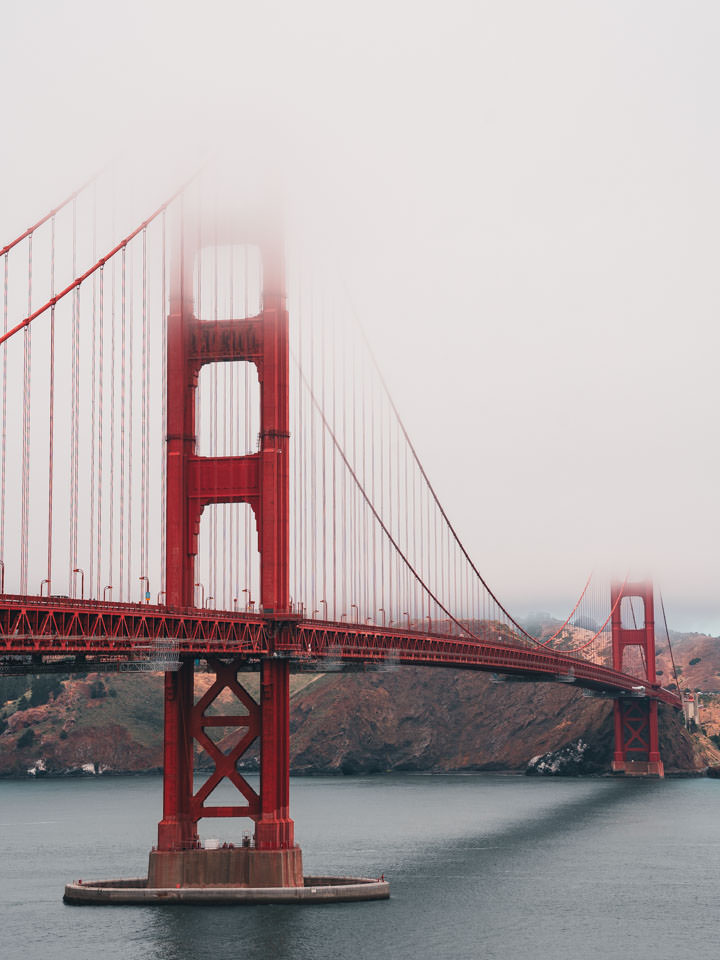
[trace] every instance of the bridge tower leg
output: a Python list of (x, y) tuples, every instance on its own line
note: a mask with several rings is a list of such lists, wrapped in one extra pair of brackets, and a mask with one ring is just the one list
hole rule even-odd
[[(664, 769), (659, 750), (658, 701), (650, 698), (621, 697), (614, 704), (615, 747), (612, 768), (615, 773), (664, 777)], [(647, 682), (656, 685), (655, 660), (654, 605), (652, 583), (636, 583), (613, 583), (611, 590), (613, 668), (623, 673), (623, 656), (628, 647), (639, 648), (644, 664)], [(631, 600), (640, 599), (639, 608), (629, 606)], [(623, 605), (627, 598), (628, 604), (624, 610)]]
[[(174, 257), (167, 342), (167, 433), (166, 602), (169, 607), (194, 607), (195, 560), (201, 514), (207, 504), (245, 501), (254, 511), (259, 540), (261, 589), (260, 602), (269, 640), (268, 656), (262, 661), (260, 704), (237, 681), (241, 663), (211, 662), (218, 678), (209, 691), (194, 704), (194, 661), (186, 659), (178, 672), (165, 674), (165, 693), (163, 818), (158, 827), (158, 848), (150, 854), (149, 887), (230, 884), (240, 886), (290, 886), (303, 884), (301, 852), (294, 842), (294, 826), (289, 814), (289, 664), (275, 654), (272, 644), (289, 630), (289, 443), (288, 324), (282, 255), (259, 234), (263, 271), (263, 300), (259, 316), (209, 321), (196, 315), (193, 291), (194, 272), (199, 251), (187, 235), (181, 238)], [(200, 368), (203, 364), (243, 360), (256, 364), (260, 383), (260, 448), (258, 453), (235, 457), (201, 457), (196, 454), (195, 396)], [(217, 851), (200, 849), (196, 822), (207, 815), (215, 817), (248, 816), (255, 821), (255, 845)], [(237, 771), (237, 759), (260, 736), (261, 783), (259, 796)], [(215, 762), (215, 772), (196, 794), (193, 787), (193, 739), (198, 741)], [(231, 689), (247, 714), (228, 717), (209, 716), (204, 711), (224, 688)], [(241, 739), (228, 756), (217, 749), (206, 732), (211, 726), (241, 726)], [(213, 808), (205, 802), (221, 779), (228, 778), (242, 794), (241, 804)]]

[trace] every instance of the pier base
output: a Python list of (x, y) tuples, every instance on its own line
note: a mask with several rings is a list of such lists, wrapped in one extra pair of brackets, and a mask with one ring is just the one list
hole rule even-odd
[(66, 885), (63, 900), (67, 905), (109, 905), (242, 904), (248, 905), (289, 903), (296, 904), (311, 904), (389, 899), (390, 893), (389, 884), (385, 879), (307, 876), (300, 886), (275, 887), (191, 886), (166, 888), (150, 887), (146, 878), (91, 881), (79, 881)]
[(662, 760), (652, 762), (634, 761), (613, 761), (612, 766), (612, 772), (619, 775), (634, 776), (653, 777), (664, 778), (664, 766)]
[(152, 888), (170, 888), (228, 886), (250, 888), (259, 888), (303, 886), (302, 857), (301, 849), (297, 846), (288, 849), (274, 850), (259, 850), (254, 848), (225, 846), (218, 849), (196, 849), (180, 851), (153, 850), (150, 854), (147, 885)]

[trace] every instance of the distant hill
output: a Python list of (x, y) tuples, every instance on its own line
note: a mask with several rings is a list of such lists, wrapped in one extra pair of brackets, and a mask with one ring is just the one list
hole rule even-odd
[[(720, 638), (696, 633), (684, 634), (671, 631), (670, 635), (676, 667), (678, 671), (681, 689), (700, 690), (709, 692), (720, 693)], [(674, 680), (671, 658), (666, 640), (658, 635), (657, 644), (657, 668), (660, 680), (666, 685)]]

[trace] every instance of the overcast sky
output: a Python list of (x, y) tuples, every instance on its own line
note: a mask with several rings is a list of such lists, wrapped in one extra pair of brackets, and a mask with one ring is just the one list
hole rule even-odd
[(241, 176), (244, 154), (265, 157), (283, 173), (296, 204), (334, 244), (348, 285), (412, 436), (448, 511), (487, 580), (513, 610), (566, 612), (593, 568), (616, 577), (654, 575), (665, 598), (672, 627), (720, 632), (720, 539), (718, 425), (720, 171), (720, 6), (715, 2), (520, 0), (426, 3), (252, 2), (146, 3), (35, 2), (5, 4), (0, 40), (3, 100), (0, 164), (0, 239), (5, 242), (86, 178), (118, 144), (167, 167), (168, 183), (198, 144), (231, 143)]

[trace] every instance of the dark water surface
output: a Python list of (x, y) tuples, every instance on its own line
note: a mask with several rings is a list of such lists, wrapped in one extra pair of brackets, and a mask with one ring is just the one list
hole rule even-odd
[[(481, 775), (446, 777), (403, 776), (292, 780), (292, 807), (306, 872), (385, 876), (392, 882), (390, 902), (305, 906), (209, 907), (69, 907), (60, 900), (66, 880), (144, 875), (162, 803), (160, 778), (125, 778), (0, 782), (0, 956), (5, 960), (115, 960), (232, 960), (267, 958), (309, 960), (454, 958), (557, 960), (584, 958), (695, 958), (720, 956), (720, 782), (703, 779), (655, 781), (589, 780), (543, 780)], [(204, 836), (215, 836), (216, 825), (205, 820)]]

